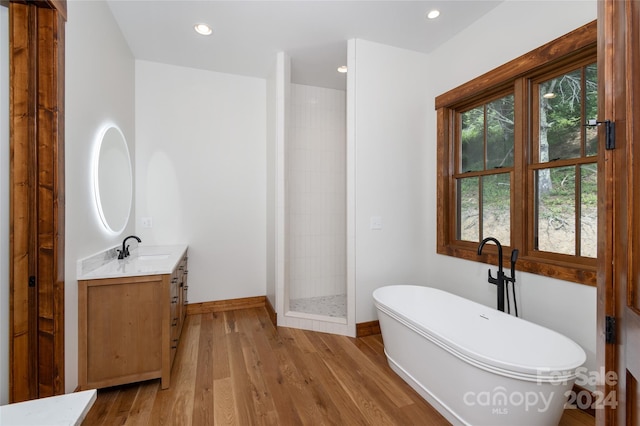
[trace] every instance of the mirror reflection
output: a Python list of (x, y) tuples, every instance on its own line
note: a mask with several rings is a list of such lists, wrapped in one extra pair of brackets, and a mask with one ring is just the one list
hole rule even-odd
[(112, 125), (104, 131), (97, 153), (95, 162), (94, 188), (97, 207), (100, 217), (106, 229), (114, 233), (119, 233), (123, 231), (129, 219), (132, 200), (133, 187), (131, 166), (127, 143), (120, 129)]

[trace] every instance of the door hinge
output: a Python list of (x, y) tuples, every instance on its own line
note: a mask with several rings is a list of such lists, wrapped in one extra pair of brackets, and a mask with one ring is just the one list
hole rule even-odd
[(611, 150), (615, 149), (615, 124), (610, 120), (598, 121), (594, 119), (590, 119), (585, 126), (589, 127), (598, 126), (604, 124), (605, 126), (605, 150)]
[(28, 286), (31, 287), (36, 287), (36, 277), (34, 276), (30, 276), (28, 282)]
[(611, 344), (616, 344), (616, 318), (611, 316), (606, 316), (605, 321), (605, 337), (606, 343)]

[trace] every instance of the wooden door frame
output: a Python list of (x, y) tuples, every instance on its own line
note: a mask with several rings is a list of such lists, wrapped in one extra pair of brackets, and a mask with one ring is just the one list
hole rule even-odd
[(66, 19), (66, 0), (36, 1), (10, 1), (9, 7), (10, 103), (10, 168), (9, 317), (9, 402), (15, 402), (64, 393), (64, 103), (64, 27)]
[[(605, 151), (599, 147), (598, 174), (599, 178), (598, 197), (598, 229), (597, 306), (597, 365), (605, 367), (606, 371), (610, 371), (615, 364), (615, 345), (606, 343), (605, 336), (606, 322), (606, 316), (615, 316), (615, 307), (613, 269), (613, 219), (614, 205), (613, 193), (614, 185), (613, 179), (614, 167), (612, 157), (616, 151)], [(612, 48), (614, 25), (610, 9), (602, 2), (598, 3), (598, 76), (600, 120), (612, 110), (613, 99), (607, 95), (613, 93), (613, 83), (611, 54), (604, 54)], [(597, 425), (606, 425), (615, 424), (614, 418), (615, 412), (610, 406), (596, 411)], [(615, 385), (601, 381), (597, 390), (603, 394), (608, 394), (616, 389)]]
[[(622, 425), (640, 421), (637, 382), (640, 377), (640, 367), (638, 359), (640, 352), (640, 317), (638, 310), (637, 288), (639, 279), (637, 261), (640, 243), (637, 239), (640, 227), (639, 214), (633, 210), (637, 205), (640, 189), (634, 187), (634, 172), (636, 179), (639, 172), (633, 168), (640, 152), (640, 131), (634, 131), (633, 122), (640, 112), (640, 103), (637, 98), (640, 93), (640, 85), (635, 79), (639, 65), (639, 43), (637, 39), (640, 9), (639, 0), (603, 0), (598, 2), (598, 58), (600, 94), (599, 99), (600, 120), (611, 120), (615, 126), (615, 149), (599, 152), (599, 220), (597, 325), (598, 329), (597, 350), (597, 362), (603, 369), (598, 385), (598, 394), (603, 397), (603, 403), (596, 411), (597, 425)], [(606, 342), (607, 317), (615, 319), (612, 341)], [(634, 308), (627, 305), (634, 302)]]

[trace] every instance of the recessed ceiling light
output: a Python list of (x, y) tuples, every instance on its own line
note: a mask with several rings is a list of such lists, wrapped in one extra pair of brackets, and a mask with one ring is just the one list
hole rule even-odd
[(340, 73), (347, 73), (348, 70), (346, 65), (343, 65), (339, 67), (338, 66), (337, 71)]
[(552, 99), (556, 97), (556, 94), (552, 92), (547, 93), (543, 94), (543, 98), (548, 99)]
[(427, 13), (427, 18), (429, 19), (433, 19), (437, 18), (440, 14), (440, 11), (435, 9)]
[(206, 24), (203, 23), (199, 24), (193, 25), (196, 32), (202, 35), (210, 35), (212, 34), (212, 30), (210, 26)]

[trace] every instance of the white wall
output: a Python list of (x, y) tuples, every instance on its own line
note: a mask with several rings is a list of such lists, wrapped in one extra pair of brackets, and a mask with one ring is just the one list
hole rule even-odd
[[(429, 75), (427, 55), (357, 39), (355, 45), (355, 211), (356, 322), (361, 323), (377, 319), (372, 297), (373, 290), (383, 285), (420, 283), (424, 281), (420, 274), (420, 265), (436, 245), (426, 239), (425, 227), (435, 227), (435, 222), (424, 221), (428, 213), (424, 206), (435, 204), (435, 197), (425, 197), (429, 180), (425, 182), (425, 145), (431, 131), (424, 116), (432, 111), (433, 100), (428, 93)], [(382, 218), (382, 230), (370, 230), (370, 219), (374, 215)], [(435, 179), (435, 167), (431, 167), (432, 173), (428, 180)]]
[(0, 343), (0, 405), (7, 404), (9, 399), (9, 313), (9, 266), (8, 262), (9, 256), (9, 53), (8, 8), (0, 4)]
[[(424, 188), (424, 197), (431, 201), (422, 219), (428, 224), (425, 236), (429, 249), (423, 260), (423, 284), (444, 289), (490, 306), (495, 306), (496, 288), (486, 282), (487, 270), (495, 266), (461, 260), (436, 254), (436, 116), (433, 102), (435, 97), (581, 26), (596, 18), (596, 1), (506, 1), (491, 11), (460, 34), (429, 55), (430, 68), (429, 75), (430, 105), (424, 118), (430, 130), (426, 141), (427, 151), (423, 158), (423, 180), (428, 183)], [(552, 279), (525, 273), (517, 273), (518, 305), (522, 317), (560, 332), (573, 339), (585, 349), (588, 356), (586, 366), (591, 370), (596, 370), (596, 288)]]
[[(77, 351), (78, 312), (76, 261), (90, 255), (121, 243), (123, 236), (133, 233), (134, 223), (131, 219), (121, 235), (110, 235), (104, 231), (96, 211), (91, 184), (91, 165), (97, 132), (106, 122), (113, 122), (119, 126), (128, 142), (131, 158), (134, 159), (134, 62), (133, 57), (106, 3), (102, 1), (69, 1), (68, 5), (68, 20), (66, 26), (66, 100), (65, 171), (66, 175), (65, 266), (65, 384), (67, 393), (77, 388)], [(135, 217), (134, 209), (130, 216)]]
[(266, 80), (205, 71), (136, 60), (136, 210), (138, 219), (151, 216), (153, 228), (142, 228), (139, 220), (135, 230), (145, 244), (187, 243), (189, 247), (189, 302), (193, 303), (265, 295), (266, 281)]

